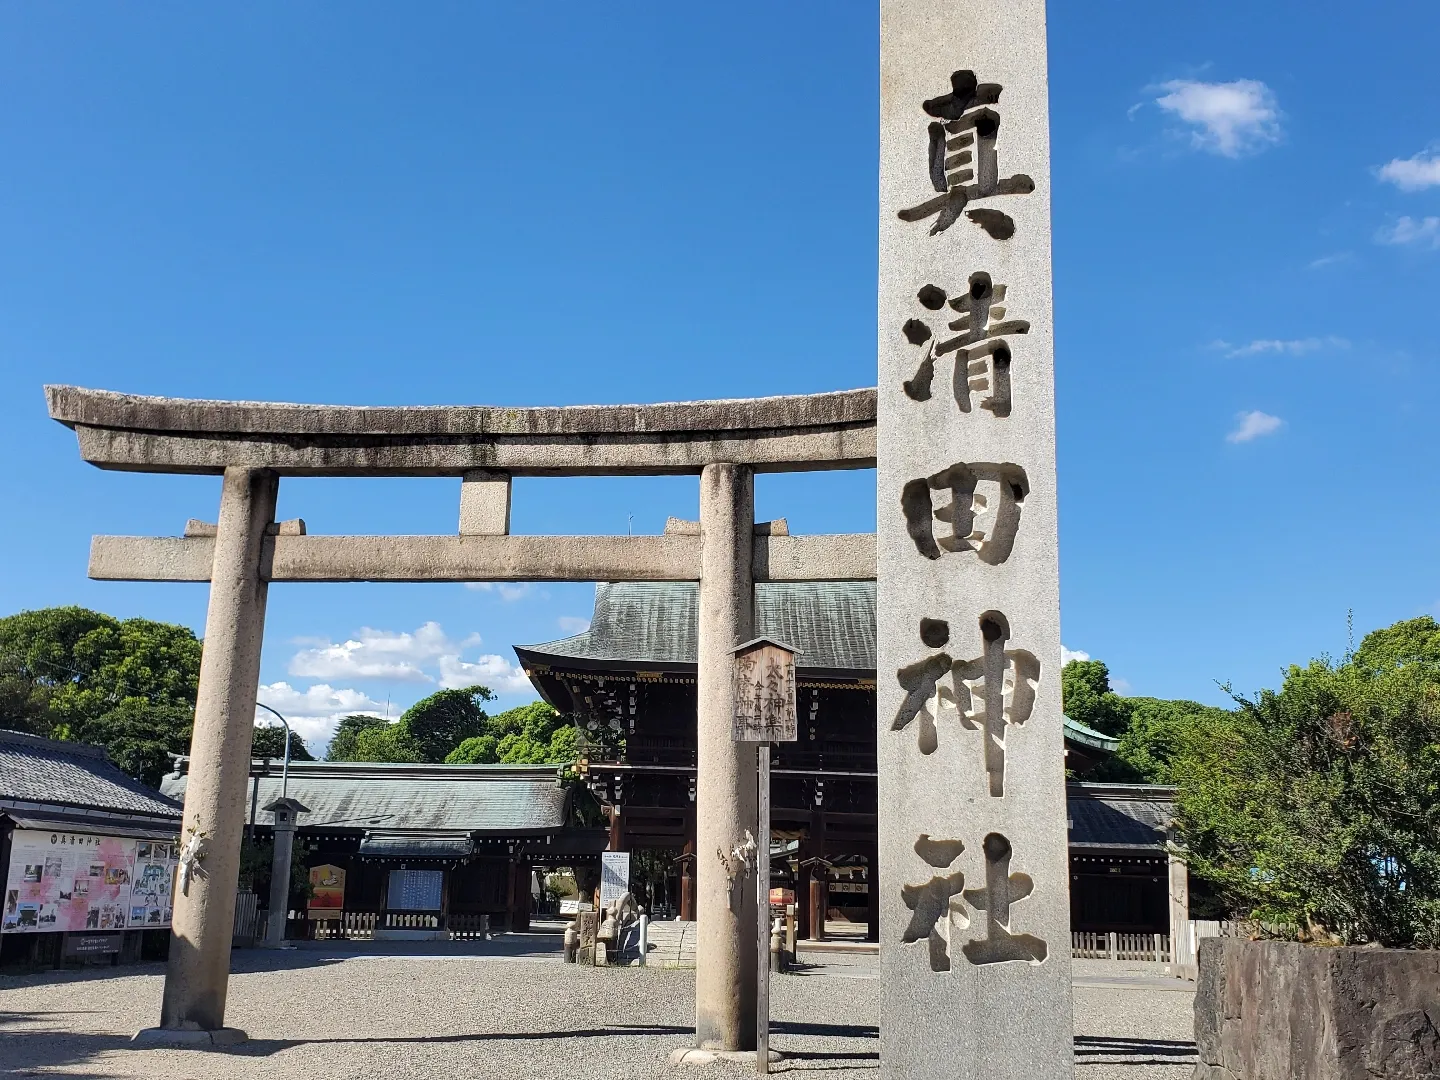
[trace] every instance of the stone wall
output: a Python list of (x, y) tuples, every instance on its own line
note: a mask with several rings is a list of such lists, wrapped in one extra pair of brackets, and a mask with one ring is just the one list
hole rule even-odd
[(1195, 1080), (1426, 1080), (1440, 1076), (1440, 951), (1321, 947), (1285, 942), (1208, 938), (1199, 943), (1199, 980), (1194, 1008), (1198, 1061)]

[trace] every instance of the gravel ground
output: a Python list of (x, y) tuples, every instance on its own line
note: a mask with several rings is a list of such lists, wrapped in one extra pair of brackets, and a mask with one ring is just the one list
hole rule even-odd
[[(688, 1045), (693, 1005), (693, 972), (650, 969), (584, 969), (558, 964), (551, 940), (519, 937), (463, 948), (329, 944), (281, 954), (236, 952), (227, 1019), (250, 1034), (250, 1042), (228, 1051), (131, 1050), (127, 1038), (157, 1018), (163, 979), (162, 965), (0, 977), (0, 1077), (133, 1078), (176, 1080), (323, 1078), (327, 1080), (406, 1080), (424, 1077), (522, 1078), (556, 1076), (585, 1080), (677, 1076), (665, 1060), (672, 1049)], [(1076, 964), (1075, 1037), (1078, 1080), (1188, 1080), (1193, 1070), (1191, 993), (1141, 967), (1081, 961)], [(774, 1071), (833, 1077), (877, 1067), (877, 987), (873, 956), (839, 956), (773, 982), (773, 1046), (789, 1055)], [(746, 1070), (726, 1065), (715, 1071), (743, 1075)]]

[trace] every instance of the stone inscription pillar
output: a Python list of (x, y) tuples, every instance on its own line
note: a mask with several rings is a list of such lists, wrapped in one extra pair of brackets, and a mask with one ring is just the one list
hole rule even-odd
[(181, 837), (182, 845), (199, 835), (201, 855), (184, 893), (177, 889), (161, 1020), (162, 1028), (213, 1031), (223, 1029), (241, 840), (245, 821), (246, 794), (259, 674), (267, 584), (261, 569), (266, 531), (274, 518), (278, 478), (268, 471), (229, 467), (224, 473)]
[(882, 1071), (889, 1077), (1005, 1080), (1073, 1075), (1066, 814), (1061, 702), (1053, 389), (1045, 4), (1042, 0), (881, 0), (880, 249), (878, 321), (878, 661)]
[(702, 557), (699, 591), (696, 893), (697, 897), (696, 1041), (701, 1048), (731, 1050), (754, 1049), (756, 1037), (756, 905), (753, 872), (732, 854), (757, 824), (757, 760), (753, 745), (731, 742), (734, 690), (731, 649), (753, 637), (753, 475), (747, 467), (730, 464), (706, 465), (701, 477), (700, 514)]

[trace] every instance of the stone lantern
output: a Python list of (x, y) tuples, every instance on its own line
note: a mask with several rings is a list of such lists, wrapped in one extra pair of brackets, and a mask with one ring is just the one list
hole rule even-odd
[(264, 806), (264, 810), (273, 814), (273, 854), (268, 921), (263, 948), (283, 948), (288, 906), (291, 862), (294, 836), (298, 825), (298, 816), (310, 809), (297, 800), (289, 797), (281, 797)]

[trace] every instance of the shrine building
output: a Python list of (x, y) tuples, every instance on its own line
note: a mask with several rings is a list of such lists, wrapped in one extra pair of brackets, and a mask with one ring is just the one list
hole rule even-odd
[[(546, 702), (577, 719), (591, 745), (582, 769), (609, 822), (609, 849), (652, 853), (651, 862), (675, 868), (652, 903), (682, 919), (694, 919), (698, 587), (692, 583), (598, 583), (590, 628), (575, 636), (514, 650), (527, 674)], [(796, 649), (798, 742), (777, 744), (772, 761), (772, 901), (795, 896), (802, 937), (821, 937), (826, 919), (861, 924), (868, 940), (878, 940), (878, 898), (870, 883), (877, 856), (876, 585), (864, 582), (762, 582), (755, 584), (755, 633), (789, 643)], [(1174, 793), (1168, 788), (1071, 783), (1068, 790), (1073, 931), (1167, 934), (1170, 928), (1165, 831)], [(1067, 770), (1081, 777), (1119, 745), (1115, 739), (1065, 718)]]

